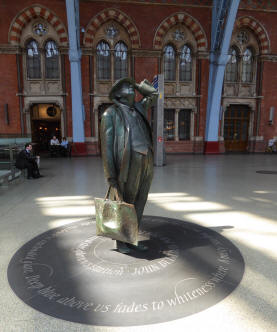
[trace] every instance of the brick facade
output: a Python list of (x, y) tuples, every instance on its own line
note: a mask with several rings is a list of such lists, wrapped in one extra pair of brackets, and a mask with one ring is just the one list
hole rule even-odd
[[(108, 91), (113, 82), (100, 82), (96, 76), (95, 38), (99, 38), (99, 32), (102, 27), (112, 21), (119, 28), (129, 46), (129, 74), (139, 81), (145, 78), (151, 81), (153, 76), (163, 71), (162, 65), (164, 41), (172, 32), (175, 27), (184, 27), (185, 35), (190, 37), (193, 45), (194, 69), (192, 86), (167, 86), (175, 92), (167, 92), (168, 104), (180, 109), (191, 108), (193, 113), (193, 126), (190, 140), (182, 141), (178, 139), (166, 142), (166, 152), (171, 153), (202, 153), (204, 148), (209, 70), (209, 54), (211, 19), (211, 1), (192, 0), (186, 1), (150, 1), (146, 0), (141, 2), (124, 0), (114, 1), (80, 1), (80, 15), (82, 58), (82, 76), (83, 98), (85, 110), (85, 133), (88, 154), (99, 154), (98, 127), (101, 105), (109, 104)], [(68, 39), (65, 1), (51, 0), (25, 1), (15, 0), (11, 2), (5, 1), (0, 2), (0, 10), (3, 18), (0, 22), (0, 69), (2, 83), (0, 87), (0, 137), (32, 136), (32, 114), (30, 110), (34, 103), (56, 104), (61, 108), (63, 116), (62, 134), (72, 138), (70, 65), (68, 57)], [(247, 151), (252, 152), (264, 152), (266, 142), (273, 137), (277, 137), (277, 113), (271, 124), (268, 120), (270, 111), (273, 107), (277, 110), (277, 95), (275, 91), (275, 84), (277, 77), (277, 36), (275, 32), (275, 24), (277, 17), (277, 8), (265, 1), (243, 1), (240, 6), (234, 30), (245, 29), (254, 35), (258, 44), (257, 64), (262, 70), (260, 74), (257, 68), (256, 91), (251, 95), (231, 95), (225, 105), (248, 104), (251, 110), (249, 129), (250, 134)], [(62, 87), (49, 93), (43, 88), (33, 93), (26, 89), (26, 72), (23, 36), (29, 23), (40, 21), (44, 21), (50, 26), (60, 51), (60, 57), (64, 59), (64, 70), (61, 78), (57, 85)], [(9, 123), (5, 121), (4, 107), (8, 103)], [(224, 142), (222, 138), (219, 145), (221, 153), (225, 152)], [(25, 126), (21, 128), (21, 111)], [(219, 136), (223, 136), (224, 121)], [(189, 87), (191, 92), (181, 92)], [(18, 85), (18, 73), (22, 79)], [(22, 95), (19, 89), (22, 85)], [(45, 86), (53, 83), (46, 82)]]

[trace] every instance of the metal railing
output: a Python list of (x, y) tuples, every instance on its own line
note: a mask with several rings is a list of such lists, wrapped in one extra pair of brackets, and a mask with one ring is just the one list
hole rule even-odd
[(10, 144), (8, 145), (0, 145), (0, 170), (11, 170), (13, 173), (15, 169), (15, 163), (17, 155), (23, 148), (23, 146), (21, 145), (14, 144)]

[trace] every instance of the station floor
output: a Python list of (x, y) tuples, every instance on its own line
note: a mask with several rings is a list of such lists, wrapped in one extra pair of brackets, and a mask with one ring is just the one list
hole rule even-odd
[[(6, 188), (0, 188), (0, 332), (78, 332), (151, 331), (247, 332), (272, 332), (277, 330), (277, 155), (262, 155), (175, 155), (167, 156), (167, 165), (156, 169), (145, 213), (147, 215), (169, 217), (198, 224), (215, 230), (231, 241), (240, 250), (245, 262), (245, 271), (241, 282), (231, 294), (220, 302), (199, 313), (180, 319), (160, 324), (129, 327), (97, 327), (69, 322), (46, 315), (35, 310), (20, 300), (10, 288), (7, 277), (8, 264), (16, 251), (27, 242), (36, 236), (50, 229), (90, 218), (95, 213), (93, 198), (104, 196), (106, 190), (101, 159), (97, 157), (41, 159), (41, 172), (45, 177), (35, 180), (22, 179)], [(262, 174), (255, 171), (275, 171), (276, 174)]]

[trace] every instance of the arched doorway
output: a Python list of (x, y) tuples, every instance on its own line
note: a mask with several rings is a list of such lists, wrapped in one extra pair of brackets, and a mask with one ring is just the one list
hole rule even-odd
[(31, 127), (32, 141), (35, 145), (36, 150), (40, 152), (47, 151), (49, 147), (49, 143), (51, 138), (55, 135), (60, 141), (61, 137), (61, 112), (60, 107), (54, 104), (34, 104), (31, 108)]
[(224, 132), (225, 152), (247, 152), (249, 132), (250, 111), (251, 111), (248, 105), (237, 105), (233, 104), (228, 107), (225, 113), (224, 120)]

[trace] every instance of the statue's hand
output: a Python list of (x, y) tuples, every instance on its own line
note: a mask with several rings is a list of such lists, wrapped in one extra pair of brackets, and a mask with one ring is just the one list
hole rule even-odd
[(136, 84), (135, 87), (143, 96), (149, 96), (153, 94), (157, 94), (157, 91), (151, 84), (147, 79), (144, 79), (140, 84)]
[(119, 185), (117, 181), (117, 179), (113, 178), (109, 178), (108, 181), (109, 185), (114, 189), (114, 193), (115, 193), (116, 200), (123, 201), (123, 197), (119, 187)]

